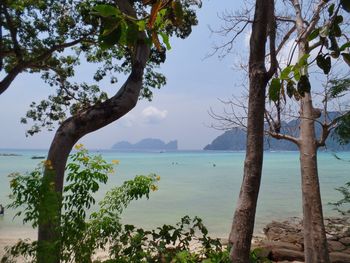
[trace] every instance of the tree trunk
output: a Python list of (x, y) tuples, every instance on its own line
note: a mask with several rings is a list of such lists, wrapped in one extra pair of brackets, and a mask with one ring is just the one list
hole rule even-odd
[(300, 152), (300, 164), (301, 168), (302, 190), (303, 214), (304, 240), (305, 263), (328, 263), (330, 262), (323, 218), (322, 205), (319, 184), (317, 162), (317, 142), (315, 133), (314, 120), (315, 118), (319, 117), (319, 113), (312, 107), (312, 101), (310, 93), (306, 93), (301, 102), (300, 142), (299, 146)]
[[(302, 189), (303, 218), (304, 236), (304, 250), (306, 263), (328, 263), (330, 262), (327, 242), (323, 218), (322, 204), (319, 185), (317, 162), (317, 150), (318, 146), (315, 131), (315, 119), (320, 118), (321, 112), (313, 107), (311, 92), (305, 92), (304, 96), (301, 98), (300, 113), (301, 120), (300, 127), (299, 145), (301, 173)], [(308, 44), (307, 35), (305, 35), (304, 20), (303, 22), (301, 6), (298, 0), (293, 0), (293, 4), (296, 12), (296, 23), (298, 34), (298, 39), (299, 59), (308, 53)], [(307, 66), (302, 70), (301, 75), (308, 75)]]
[(249, 103), (248, 124), (248, 128), (246, 154), (244, 166), (244, 174), (238, 201), (234, 216), (230, 237), (230, 243), (232, 244), (231, 257), (232, 262), (243, 263), (248, 262), (249, 258), (251, 243), (254, 227), (256, 207), (260, 186), (263, 158), (263, 144), (264, 132), (263, 128), (264, 120), (263, 114), (265, 105), (265, 85), (261, 85), (265, 82), (265, 74), (257, 73), (250, 85), (251, 86), (249, 94)]
[(273, 1), (257, 0), (256, 3), (254, 20), (250, 42), (249, 77), (249, 97), (248, 110), (247, 139), (246, 154), (244, 168), (244, 174), (238, 201), (234, 216), (229, 240), (232, 247), (230, 255), (231, 261), (237, 263), (248, 263), (249, 259), (251, 243), (254, 227), (255, 217), (258, 195), (260, 187), (263, 159), (264, 123), (265, 97), (266, 86), (269, 78), (265, 66), (266, 44), (269, 19), (273, 14)]
[[(131, 74), (116, 95), (102, 103), (95, 105), (63, 122), (57, 131), (50, 147), (46, 164), (43, 182), (44, 192), (40, 205), (38, 239), (37, 263), (59, 263), (61, 246), (60, 241), (60, 231), (59, 229), (65, 166), (70, 152), (75, 143), (85, 135), (104, 127), (123, 116), (133, 108), (137, 103), (142, 85), (143, 72), (150, 53), (150, 48), (145, 39), (145, 35), (140, 33), (142, 38), (136, 45)], [(122, 5), (127, 5), (125, 1), (121, 1), (120, 7), (122, 10)]]

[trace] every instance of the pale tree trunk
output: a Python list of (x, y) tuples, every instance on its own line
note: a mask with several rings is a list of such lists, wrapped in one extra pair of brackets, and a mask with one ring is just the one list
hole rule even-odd
[[(64, 173), (69, 153), (76, 142), (85, 135), (103, 127), (122, 117), (133, 108), (137, 103), (142, 86), (143, 72), (150, 54), (150, 48), (145, 39), (145, 35), (140, 33), (140, 39), (136, 45), (134, 55), (132, 62), (132, 69), (128, 78), (124, 84), (114, 96), (102, 103), (95, 105), (63, 122), (57, 131), (50, 147), (47, 160), (50, 162), (46, 165), (43, 182), (44, 194), (42, 198), (40, 206), (38, 238), (37, 263), (59, 263), (61, 246), (59, 229), (64, 178)], [(135, 16), (134, 11), (126, 1), (116, 1), (121, 10), (128, 14)]]
[[(315, 132), (315, 121), (320, 115), (320, 111), (314, 108), (312, 102), (312, 96), (310, 92), (305, 92), (304, 96), (301, 98), (300, 113), (301, 122), (300, 123), (299, 149), (300, 153), (300, 159), (302, 190), (303, 221), (304, 233), (304, 251), (306, 263), (330, 263), (327, 242), (323, 218), (322, 204), (320, 192), (317, 163), (317, 152), (318, 144)], [(308, 51), (308, 43), (299, 0), (293, 0), (294, 7), (296, 12), (296, 24), (298, 35), (299, 58), (303, 57)], [(302, 75), (308, 75), (306, 67)], [(319, 8), (323, 3), (325, 1), (320, 1)]]
[(269, 17), (274, 16), (274, 4), (273, 0), (256, 0), (254, 19), (250, 41), (249, 76), (249, 96), (248, 111), (247, 134), (247, 141), (243, 180), (241, 187), (238, 201), (234, 215), (229, 241), (232, 246), (230, 257), (232, 262), (239, 263), (248, 263), (249, 259), (251, 243), (254, 227), (255, 217), (258, 195), (260, 187), (263, 159), (264, 123), (265, 97), (266, 88), (269, 78), (265, 65), (266, 45), (268, 34)]
[(301, 111), (300, 138), (299, 142), (302, 188), (303, 219), (304, 235), (304, 243), (305, 263), (326, 263), (330, 262), (326, 236), (323, 218), (322, 205), (319, 183), (317, 163), (317, 142), (315, 132), (314, 119), (320, 115), (313, 107), (310, 93), (306, 93), (304, 97), (301, 100)]

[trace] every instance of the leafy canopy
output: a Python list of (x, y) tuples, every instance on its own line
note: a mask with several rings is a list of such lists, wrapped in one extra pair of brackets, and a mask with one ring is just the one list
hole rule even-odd
[[(108, 78), (112, 85), (116, 85), (121, 75), (129, 75), (133, 61), (135, 43), (145, 36), (145, 40), (151, 47), (151, 54), (145, 69), (143, 87), (139, 98), (152, 99), (153, 94), (152, 90), (160, 88), (166, 84), (166, 77), (156, 70), (166, 60), (166, 50), (171, 48), (169, 39), (173, 36), (185, 38), (191, 33), (192, 27), (198, 23), (195, 12), (192, 6), (201, 2), (181, 0), (153, 1), (126, 1), (131, 8), (128, 12), (119, 8), (115, 1), (103, 0), (89, 0), (79, 1), (69, 0), (55, 1), (7, 0), (2, 2), (2, 7), (0, 16), (3, 31), (0, 51), (1, 71), (6, 74), (0, 85), (3, 86), (22, 72), (40, 73), (43, 80), (51, 86), (56, 88), (56, 92), (40, 102), (33, 102), (25, 117), (21, 119), (22, 124), (31, 122), (32, 126), (28, 131), (28, 135), (32, 135), (44, 128), (53, 130), (55, 123), (61, 123), (71, 115), (75, 115), (91, 106), (104, 101), (108, 98), (107, 94), (101, 87)], [(76, 68), (82, 63), (93, 63), (97, 68), (92, 80), (88, 82), (75, 80)]]

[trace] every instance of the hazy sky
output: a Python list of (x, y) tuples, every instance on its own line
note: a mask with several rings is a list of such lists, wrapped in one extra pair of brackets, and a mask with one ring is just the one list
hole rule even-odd
[[(154, 92), (154, 98), (152, 102), (142, 101), (126, 116), (110, 125), (85, 137), (80, 141), (90, 148), (110, 148), (116, 141), (127, 140), (133, 143), (147, 137), (158, 138), (166, 141), (178, 139), (180, 149), (201, 149), (222, 132), (208, 127), (214, 120), (207, 114), (210, 107), (220, 111), (222, 106), (218, 99), (228, 99), (232, 94), (239, 95), (242, 91), (239, 85), (242, 74), (233, 68), (236, 59), (234, 55), (228, 55), (223, 60), (215, 56), (205, 59), (206, 55), (212, 51), (213, 44), (223, 40), (220, 36), (211, 34), (208, 26), (218, 29), (223, 22), (217, 16), (223, 12), (237, 9), (241, 1), (214, 0), (208, 1), (204, 0), (202, 9), (198, 11), (199, 25), (195, 27), (191, 36), (185, 40), (171, 39), (172, 49), (168, 52), (166, 63), (162, 65), (161, 71), (166, 75), (168, 84), (163, 88)], [(28, 126), (20, 124), (20, 118), (24, 116), (32, 101), (38, 101), (47, 97), (53, 90), (41, 80), (39, 75), (23, 74), (16, 79), (8, 90), (0, 96), (0, 121), (1, 125), (0, 148), (49, 148), (54, 132), (42, 132), (32, 137), (25, 137), (25, 131)], [(77, 76), (79, 80), (89, 82), (92, 78), (93, 67), (87, 64), (82, 66)], [(244, 36), (236, 42), (235, 52), (242, 54), (246, 53), (247, 44)], [(111, 87), (102, 87), (112, 93)]]

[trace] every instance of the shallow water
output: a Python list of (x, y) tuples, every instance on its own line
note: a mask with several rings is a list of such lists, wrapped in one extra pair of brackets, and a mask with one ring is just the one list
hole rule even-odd
[[(241, 182), (245, 152), (168, 152), (164, 153), (152, 152), (145, 153), (127, 152), (99, 151), (107, 161), (117, 159), (121, 162), (116, 168), (116, 173), (110, 176), (108, 184), (102, 187), (95, 199), (100, 200), (108, 189), (114, 186), (119, 185), (125, 180), (132, 178), (136, 175), (154, 173), (160, 175), (159, 190), (152, 193), (149, 200), (140, 200), (133, 202), (123, 215), (123, 221), (127, 223), (150, 228), (166, 223), (174, 223), (184, 215), (197, 216), (202, 217), (212, 235), (225, 237), (229, 231), (235, 204), (237, 199)], [(265, 152), (263, 176), (257, 212), (256, 223), (258, 233), (267, 222), (293, 216), (301, 216), (301, 207), (299, 161), (299, 152)], [(325, 214), (326, 216), (337, 215), (327, 203), (338, 200), (341, 196), (333, 189), (350, 180), (349, 173), (350, 163), (337, 160), (331, 153), (320, 152), (318, 157), (320, 181)], [(0, 150), (0, 153), (12, 153), (21, 154), (21, 156), (0, 156), (0, 203), (7, 204), (9, 192), (9, 179), (7, 175), (12, 172), (24, 172), (32, 170), (41, 160), (32, 160), (31, 156), (46, 155), (45, 151)], [(27, 228), (22, 226), (19, 219), (12, 220), (14, 212), (7, 209), (5, 217), (0, 217), (0, 237), (6, 234), (22, 231)], [(338, 154), (346, 159), (350, 159), (350, 152)]]

